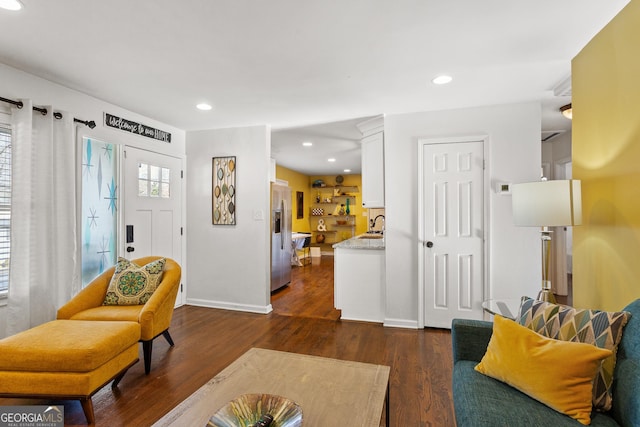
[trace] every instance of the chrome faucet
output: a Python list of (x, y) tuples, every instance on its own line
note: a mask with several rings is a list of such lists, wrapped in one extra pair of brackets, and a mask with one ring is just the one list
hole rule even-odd
[(369, 230), (371, 233), (376, 224), (378, 219), (381, 218), (382, 218), (383, 222), (382, 226), (381, 233), (384, 233), (385, 223), (385, 216), (381, 214), (379, 215), (377, 215), (374, 219), (370, 221), (370, 228)]

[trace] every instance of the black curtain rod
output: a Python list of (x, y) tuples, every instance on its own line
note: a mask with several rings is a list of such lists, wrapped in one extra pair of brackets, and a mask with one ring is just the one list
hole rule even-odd
[[(0, 97), (0, 100), (7, 103), (17, 106), (18, 109), (22, 109), (24, 105), (21, 101), (16, 101)], [(36, 111), (40, 112), (42, 115), (46, 115), (48, 112), (46, 108), (42, 108), (34, 106), (33, 105), (33, 110)]]
[[(0, 101), (11, 104), (15, 106), (19, 109), (23, 108), (24, 105), (22, 101), (18, 101), (12, 100), (6, 98), (0, 97)], [(81, 119), (74, 118), (74, 122), (83, 124), (87, 126), (92, 129), (96, 127), (96, 123), (93, 121), (79, 120)], [(39, 107), (33, 106), (33, 110), (39, 112), (43, 115), (47, 115), (48, 113), (47, 109)], [(60, 119), (64, 116), (59, 112), (54, 112), (53, 114), (55, 119)]]

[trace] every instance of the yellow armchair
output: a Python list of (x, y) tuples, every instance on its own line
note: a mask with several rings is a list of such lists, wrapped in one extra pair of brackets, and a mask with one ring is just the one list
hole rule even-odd
[[(171, 321), (181, 277), (181, 267), (174, 260), (166, 258), (162, 280), (147, 303), (143, 305), (102, 305), (112, 276), (115, 270), (115, 265), (98, 276), (66, 304), (59, 308), (56, 319), (107, 321), (120, 320), (138, 322), (141, 327), (141, 334), (140, 341), (143, 346), (145, 369), (147, 375), (150, 371), (153, 340), (160, 335), (163, 335), (170, 345), (175, 345), (168, 331)], [(138, 265), (144, 265), (162, 257), (150, 256), (131, 260)]]

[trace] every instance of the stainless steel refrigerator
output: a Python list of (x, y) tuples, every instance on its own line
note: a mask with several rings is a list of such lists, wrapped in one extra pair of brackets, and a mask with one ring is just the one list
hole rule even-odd
[(277, 183), (273, 183), (271, 193), (272, 193), (271, 208), (271, 291), (276, 290), (288, 284), (291, 279), (291, 257), (292, 253), (291, 234), (292, 215), (291, 204), (291, 190), (288, 186)]

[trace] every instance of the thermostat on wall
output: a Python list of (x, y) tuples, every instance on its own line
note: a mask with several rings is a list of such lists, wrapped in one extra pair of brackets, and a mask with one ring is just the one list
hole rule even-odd
[(511, 194), (511, 188), (510, 183), (499, 182), (497, 183), (496, 184), (496, 193), (504, 195)]

